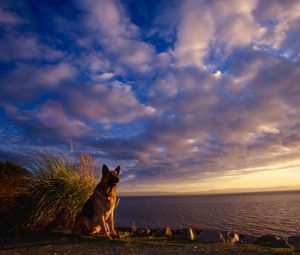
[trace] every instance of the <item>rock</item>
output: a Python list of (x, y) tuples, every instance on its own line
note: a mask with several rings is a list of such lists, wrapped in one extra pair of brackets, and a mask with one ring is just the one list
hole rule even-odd
[(133, 233), (137, 231), (137, 228), (134, 222), (133, 225), (131, 227), (131, 232)]
[(203, 243), (225, 243), (225, 240), (221, 232), (220, 231), (212, 230), (203, 230), (205, 231), (201, 232), (198, 238), (199, 241)]
[(196, 234), (194, 230), (190, 228), (184, 228), (180, 229), (176, 229), (172, 231), (172, 239), (181, 240), (191, 240), (189, 241), (195, 240), (197, 239)]
[(183, 240), (185, 239), (188, 231), (188, 229), (176, 229), (178, 230), (173, 230), (172, 233), (172, 239)]
[(268, 244), (269, 247), (280, 248), (292, 248), (292, 247), (288, 242), (287, 240), (280, 238), (275, 242), (272, 242)]
[(152, 237), (157, 238), (163, 238), (163, 237), (171, 239), (173, 236), (173, 235), (172, 231), (169, 226), (168, 226), (164, 229), (156, 229), (152, 230)]
[(223, 234), (224, 237), (226, 242), (232, 244), (236, 243), (240, 241), (239, 235), (235, 233), (231, 232), (227, 232)]
[(170, 228), (170, 227), (167, 226), (165, 230), (165, 234), (164, 232), (165, 237), (170, 238), (172, 238), (172, 232)]
[(118, 234), (120, 237), (121, 238), (127, 238), (132, 237), (132, 233), (131, 233), (128, 231), (119, 231)]
[(258, 237), (256, 241), (256, 245), (257, 244), (261, 246), (271, 247), (276, 248), (291, 248), (291, 247), (288, 242), (284, 239), (282, 239), (276, 236), (272, 235), (263, 235), (265, 236)]
[(203, 232), (203, 229), (196, 228), (195, 230), (194, 228), (194, 231), (196, 235), (200, 235), (201, 232)]
[(253, 235), (245, 234), (244, 235), (240, 235), (240, 239), (241, 243), (250, 244), (255, 244), (257, 239), (257, 237)]
[(152, 237), (156, 238), (160, 238), (165, 236), (165, 231), (161, 229), (154, 229), (152, 232)]
[(151, 232), (151, 230), (149, 229), (138, 228), (136, 232), (134, 232), (135, 237), (149, 237)]
[(288, 238), (288, 243), (292, 245), (295, 251), (300, 251), (300, 236), (291, 236), (289, 237)]
[(146, 229), (146, 233), (148, 234), (149, 237), (151, 234), (151, 229)]
[(276, 242), (278, 239), (278, 237), (273, 235), (264, 235), (259, 237), (258, 236), (256, 243), (258, 244), (270, 242)]
[(193, 241), (196, 239), (196, 236), (192, 229), (193, 228), (189, 228), (187, 234), (188, 240)]

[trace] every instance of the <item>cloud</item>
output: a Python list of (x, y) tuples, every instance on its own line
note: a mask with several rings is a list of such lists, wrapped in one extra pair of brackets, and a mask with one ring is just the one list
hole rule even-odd
[(4, 25), (13, 26), (21, 24), (25, 22), (21, 17), (16, 14), (7, 10), (5, 10), (5, 6), (4, 3), (2, 7), (0, 4), (0, 24)]
[[(200, 68), (205, 68), (205, 58), (213, 49), (220, 50), (223, 55), (226, 55), (237, 47), (241, 47), (246, 46), (264, 33), (264, 29), (258, 25), (252, 15), (252, 12), (256, 5), (256, 1), (240, 2), (242, 1), (231, 1), (227, 2), (219, 1), (213, 1), (207, 4), (200, 1), (189, 0), (182, 2), (181, 13), (181, 20), (178, 28), (177, 41), (175, 49), (175, 56), (179, 66), (194, 66)], [(225, 56), (220, 56), (221, 59)]]
[(218, 84), (218, 80), (211, 75), (201, 71), (193, 70), (189, 70), (172, 69), (156, 79), (149, 93), (151, 101), (150, 102), (155, 106), (178, 113), (186, 114), (189, 113), (193, 114), (199, 112), (205, 112), (218, 101), (218, 94), (213, 92)]
[(21, 34), (12, 32), (8, 32), (1, 38), (0, 45), (0, 57), (2, 61), (23, 60), (23, 61), (27, 60), (38, 60), (45, 59), (43, 60), (53, 61), (61, 59), (64, 55), (62, 51), (54, 49), (46, 44), (42, 43), (35, 35), (29, 34)]
[(114, 73), (123, 75), (128, 72), (145, 73), (149, 72), (152, 69), (151, 66), (155, 59), (155, 49), (150, 45), (140, 40), (139, 35), (139, 28), (131, 22), (126, 11), (118, 1), (112, 1), (102, 0), (100, 1), (86, 1), (83, 3), (80, 2), (80, 6), (84, 12), (81, 18), (86, 30), (89, 35), (89, 39), (83, 42), (79, 41), (81, 45), (89, 48), (96, 43), (103, 49), (103, 54), (108, 60)]
[[(297, 29), (299, 22), (299, 10), (300, 6), (298, 1), (287, 1), (284, 3), (280, 1), (271, 1), (267, 3), (259, 1), (251, 1), (243, 2), (234, 0), (225, 3), (224, 1), (214, 1), (205, 4), (200, 1), (189, 0), (182, 2), (180, 15), (181, 17), (178, 27), (177, 39), (174, 52), (178, 65), (183, 67), (192, 66), (200, 68), (206, 68), (212, 55), (218, 58), (217, 63), (222, 63), (226, 57), (238, 48), (253, 46), (264, 48), (270, 47), (278, 50), (285, 42), (290, 46), (287, 41), (289, 40), (285, 35), (292, 29)], [(289, 47), (285, 47), (285, 51), (290, 55), (297, 52), (290, 52)], [(291, 43), (295, 43), (297, 40), (293, 39)]]
[(261, 43), (269, 45), (276, 49), (280, 47), (287, 38), (286, 34), (295, 24), (299, 23), (300, 13), (300, 5), (298, 1), (294, 0), (283, 1), (273, 0), (267, 3), (259, 1), (254, 13), (256, 19), (261, 25), (266, 26), (267, 32), (263, 39)]
[[(0, 56), (1, 62), (6, 61), (16, 61), (23, 60), (21, 61), (36, 60), (43, 60), (54, 61), (62, 58), (64, 54), (63, 51), (59, 50), (52, 45), (48, 45), (46, 38), (35, 33), (35, 32), (32, 28), (25, 30), (21, 28), (27, 27), (31, 27), (32, 23), (28, 17), (22, 17), (22, 11), (17, 14), (9, 9), (13, 4), (7, 1), (2, 1), (0, 5), (0, 24), (2, 24), (2, 27), (0, 35)], [(24, 2), (19, 4), (24, 7)]]
[[(63, 103), (66, 110), (71, 116), (75, 116), (79, 119), (90, 120), (102, 123), (118, 122), (117, 123), (129, 122), (140, 117), (144, 117), (155, 113), (154, 109), (141, 104), (135, 97), (130, 86), (119, 82), (112, 82), (112, 85), (98, 84), (94, 84), (85, 88), (83, 94), (81, 86), (66, 92), (65, 99)], [(81, 107), (77, 106), (80, 101)]]
[(50, 86), (55, 85), (59, 85), (59, 82), (74, 77), (75, 73), (75, 69), (70, 65), (66, 63), (60, 63), (60, 64), (53, 66), (48, 66), (42, 69), (35, 73), (35, 79), (37, 83), (43, 83)]
[[(148, 125), (143, 133), (133, 139), (136, 148), (142, 147), (143, 154), (133, 149), (131, 156), (140, 160), (133, 169), (133, 173), (139, 178), (144, 179), (146, 174), (148, 180), (153, 179), (157, 181), (165, 175), (172, 169), (174, 179), (188, 178), (192, 175), (196, 178), (203, 178), (216, 175), (226, 175), (233, 171), (237, 174), (243, 174), (245, 169), (271, 165), (281, 162), (287, 162), (299, 156), (298, 148), (299, 140), (296, 131), (299, 126), (298, 117), (297, 89), (299, 70), (297, 63), (290, 62), (280, 58), (275, 58), (263, 53), (259, 58), (243, 59), (249, 65), (243, 65), (242, 61), (237, 62), (240, 77), (246, 77), (247, 83), (241, 86), (239, 90), (232, 90), (231, 85), (236, 79), (228, 74), (222, 76), (217, 79), (208, 73), (194, 69), (175, 69), (159, 78), (154, 83), (150, 94), (152, 98), (150, 102), (163, 112), (160, 116), (155, 116)], [(285, 100), (293, 97), (288, 92), (292, 90), (295, 94), (295, 100)], [(139, 168), (147, 168), (146, 172), (140, 173)], [(252, 71), (250, 76), (242, 69), (248, 70)], [(125, 151), (131, 151), (130, 147), (124, 146)], [(121, 154), (117, 153), (116, 158)], [(285, 96), (286, 92), (290, 96)], [(159, 167), (159, 171), (154, 170)]]
[(203, 59), (207, 53), (210, 41), (214, 33), (214, 27), (213, 20), (212, 16), (207, 7), (203, 6), (206, 9), (202, 10), (201, 4), (196, 2), (189, 1), (183, 3), (181, 14), (182, 18), (181, 22), (178, 28), (177, 41), (175, 51), (175, 55), (178, 62), (176, 63), (180, 66), (193, 66), (202, 67)]
[(126, 15), (123, 7), (118, 1), (102, 0), (98, 1), (94, 0), (89, 0), (82, 2), (80, 0), (79, 4), (83, 11), (85, 11), (85, 22), (87, 26), (94, 32), (99, 33), (105, 37), (110, 38), (116, 38), (123, 37), (127, 38), (133, 36), (137, 31), (137, 27), (131, 23), (129, 19)]
[(60, 63), (56, 65), (45, 65), (41, 67), (35, 67), (28, 65), (21, 64), (15, 69), (9, 72), (1, 78), (1, 82), (4, 88), (1, 96), (4, 101), (9, 100), (14, 100), (18, 101), (25, 102), (34, 98), (38, 95), (44, 94), (58, 87), (61, 83), (74, 77), (75, 75), (75, 70), (70, 64), (66, 63)]
[(110, 79), (114, 77), (114, 73), (108, 72), (100, 74), (96, 77), (101, 80), (106, 80)]
[[(67, 117), (61, 103), (58, 101), (50, 100), (37, 107), (35, 107), (29, 110), (25, 110), (9, 104), (5, 104), (4, 107), (9, 122), (16, 126), (22, 127), (20, 132), (31, 138), (30, 145), (39, 145), (43, 146), (50, 142), (57, 145), (66, 144), (71, 138), (75, 139), (88, 133), (90, 130), (83, 122)], [(21, 138), (21, 140), (25, 140), (25, 138)]]

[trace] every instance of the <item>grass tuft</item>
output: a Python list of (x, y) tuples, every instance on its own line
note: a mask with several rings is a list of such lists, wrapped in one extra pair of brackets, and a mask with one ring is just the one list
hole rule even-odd
[(29, 185), (29, 189), (31, 193), (31, 204), (25, 220), (21, 226), (28, 231), (35, 231), (50, 230), (69, 227), (73, 225), (77, 215), (86, 201), (92, 193), (96, 185), (98, 177), (99, 177), (95, 162), (92, 157), (86, 154), (81, 154), (79, 163), (75, 164), (67, 159), (55, 154), (45, 153), (35, 155), (35, 159), (32, 165), (32, 177)]

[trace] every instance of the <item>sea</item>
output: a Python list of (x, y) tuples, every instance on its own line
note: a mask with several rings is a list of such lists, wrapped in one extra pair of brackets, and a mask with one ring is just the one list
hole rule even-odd
[(175, 229), (188, 227), (204, 229), (211, 229), (233, 231), (243, 234), (263, 235), (270, 234), (285, 237), (292, 235), (300, 235), (300, 191), (283, 192), (253, 193), (241, 194), (177, 196), (156, 196), (134, 197), (121, 197), (115, 212), (116, 224), (117, 227), (127, 227), (134, 224), (138, 227), (145, 228), (162, 228), (168, 226)]

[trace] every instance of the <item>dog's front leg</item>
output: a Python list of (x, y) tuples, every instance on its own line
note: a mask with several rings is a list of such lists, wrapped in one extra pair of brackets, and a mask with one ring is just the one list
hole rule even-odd
[(100, 214), (99, 216), (100, 220), (101, 229), (103, 229), (104, 233), (105, 234), (107, 238), (111, 240), (112, 238), (109, 233), (107, 225), (105, 220), (105, 216)]
[(114, 217), (114, 209), (113, 209), (110, 214), (109, 219), (109, 223), (110, 231), (113, 235), (114, 236), (118, 236), (115, 230)]

